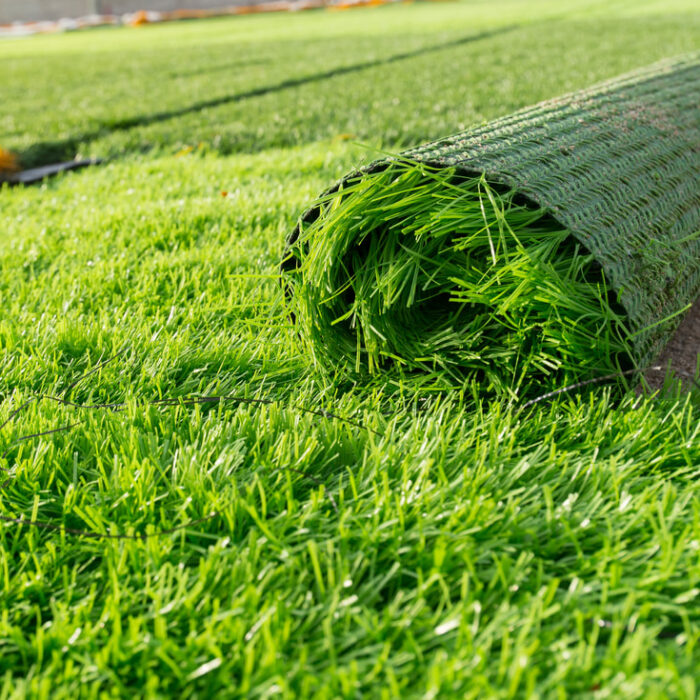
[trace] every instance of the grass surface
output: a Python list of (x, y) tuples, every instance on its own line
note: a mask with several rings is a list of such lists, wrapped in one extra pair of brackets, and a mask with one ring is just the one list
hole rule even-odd
[[(387, 148), (414, 143), (698, 45), (698, 19), (687, 2), (581, 3), (470, 2), (225, 20), (37, 38), (0, 44), (4, 75), (0, 143), (38, 161), (60, 151), (123, 156), (100, 168), (67, 174), (36, 188), (0, 189), (0, 297), (0, 424), (2, 479), (0, 549), (0, 697), (451, 697), (696, 697), (700, 659), (700, 448), (698, 396), (641, 398), (594, 388), (523, 409), (457, 392), (432, 394), (377, 378), (352, 386), (318, 373), (287, 317), (276, 275), (285, 236), (306, 204), (336, 178), (375, 154), (350, 145), (346, 133)], [(527, 25), (509, 33), (200, 110), (190, 108), (200, 102), (513, 24)], [(122, 129), (118, 121), (178, 109), (182, 115)], [(120, 404), (119, 410), (80, 408), (37, 395), (48, 395), (81, 405)], [(225, 402), (187, 403), (193, 395), (239, 397)], [(69, 534), (62, 527), (116, 536), (99, 538)], [(227, 62), (267, 61), (230, 70)], [(20, 525), (12, 518), (60, 526)], [(174, 397), (177, 405), (144, 404)]]
[(80, 155), (105, 156), (156, 149), (170, 154), (185, 146), (198, 146), (224, 154), (296, 145), (348, 134), (359, 140), (394, 148), (432, 139), (562, 93), (696, 47), (700, 25), (693, 1), (675, 0), (671, 3), (585, 0), (565, 6), (553, 0), (484, 0), (381, 7), (355, 12), (242, 17), (146, 27), (134, 31), (106, 29), (82, 34), (3, 42), (0, 46), (0, 60), (5, 68), (0, 116), (1, 145), (21, 151), (27, 165)]

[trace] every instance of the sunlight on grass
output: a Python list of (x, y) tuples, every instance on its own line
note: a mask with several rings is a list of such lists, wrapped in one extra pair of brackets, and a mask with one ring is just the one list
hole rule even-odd
[[(374, 156), (373, 148), (413, 144), (696, 45), (698, 19), (686, 2), (582, 3), (571, 7), (542, 1), (535, 7), (564, 17), (543, 27), (531, 17), (533, 4), (472, 2), (180, 24), (130, 33), (108, 30), (0, 43), (5, 78), (0, 109), (1, 143), (29, 161), (79, 153), (114, 157), (101, 167), (63, 175), (34, 188), (0, 187), (0, 394), (0, 610), (0, 698), (153, 697), (502, 697), (595, 695), (634, 698), (695, 695), (700, 654), (700, 426), (697, 393), (646, 397), (590, 386), (523, 409), (472, 391), (430, 392), (402, 377), (354, 382), (338, 371), (322, 375), (288, 315), (278, 269), (286, 237), (306, 205), (328, 184)], [(364, 61), (378, 65), (201, 110), (192, 105)], [(506, 21), (527, 27), (381, 66), (378, 60), (502, 26)], [(163, 121), (132, 120), (179, 108), (191, 110)], [(215, 394), (228, 401), (194, 401)]]

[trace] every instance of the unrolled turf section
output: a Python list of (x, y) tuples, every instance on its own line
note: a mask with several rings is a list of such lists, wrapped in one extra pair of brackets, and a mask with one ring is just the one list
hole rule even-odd
[[(103, 123), (228, 94), (226, 62), (271, 59), (264, 72), (237, 73), (230, 81), (275, 82), (298, 70), (289, 58), (303, 43), (312, 58), (342, 45), (353, 63), (369, 51), (406, 50), (405, 41), (440, 43), (444, 37), (537, 19), (533, 3), (431, 3), (315, 15), (235, 20), (53, 37), (1, 44), (3, 79), (1, 144), (24, 154), (35, 144), (74, 139), (100, 123), (105, 130), (85, 155), (121, 156), (90, 171), (67, 174), (36, 188), (0, 189), (0, 456), (0, 695), (4, 698), (233, 697), (694, 697), (700, 660), (700, 441), (697, 393), (647, 397), (591, 386), (522, 409), (521, 401), (461, 391), (428, 391), (420, 383), (378, 372), (355, 383), (320, 372), (288, 317), (277, 268), (285, 238), (314, 196), (377, 151), (352, 145), (352, 132), (391, 153), (494, 117), (696, 47), (698, 21), (692, 4), (666, 2), (537, 4), (541, 15), (566, 12), (544, 32), (531, 23), (512, 32), (274, 93), (112, 133)], [(50, 90), (53, 115), (38, 91), (26, 89), (28, 73)], [(298, 43), (272, 50), (282, 31)], [(110, 93), (106, 74), (121, 100), (96, 100)], [(225, 395), (225, 403), (190, 400)]]

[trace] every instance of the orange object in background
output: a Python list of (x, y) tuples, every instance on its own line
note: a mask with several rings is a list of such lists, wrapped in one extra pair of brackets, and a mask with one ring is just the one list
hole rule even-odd
[(19, 171), (19, 164), (15, 155), (7, 150), (0, 148), (0, 178), (3, 173), (13, 173)]
[(150, 22), (148, 16), (147, 12), (144, 10), (140, 10), (134, 14), (129, 23), (133, 27), (142, 26)]
[(327, 6), (327, 9), (334, 10), (345, 10), (369, 7), (375, 7), (383, 5), (392, 4), (400, 0), (341, 0), (340, 2), (336, 2)]

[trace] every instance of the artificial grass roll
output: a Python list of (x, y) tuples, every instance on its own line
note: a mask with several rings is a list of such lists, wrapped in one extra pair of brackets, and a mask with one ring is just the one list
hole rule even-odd
[(648, 362), (662, 347), (680, 314), (700, 293), (700, 53), (663, 63), (573, 95), (544, 103), (490, 124), (375, 163), (342, 179), (307, 211), (289, 240), (283, 268), (301, 333), (318, 363), (336, 369), (340, 363), (355, 371), (377, 372), (392, 364), (426, 371), (451, 383), (475, 379), (496, 390), (520, 395), (534, 386), (582, 380)]

